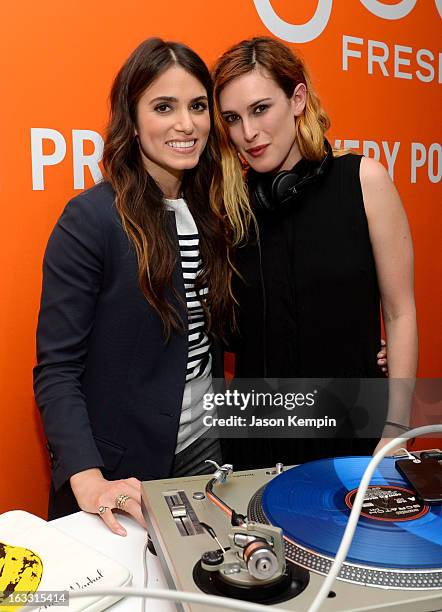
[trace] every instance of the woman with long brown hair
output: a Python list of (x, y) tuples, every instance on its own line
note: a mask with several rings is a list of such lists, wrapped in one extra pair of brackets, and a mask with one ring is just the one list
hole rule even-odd
[[(236, 247), (234, 293), (237, 303), (239, 335), (235, 344), (237, 378), (369, 378), (381, 375), (375, 359), (380, 343), (380, 304), (388, 342), (390, 378), (413, 378), (416, 372), (417, 334), (413, 286), (413, 258), (411, 236), (399, 196), (384, 167), (370, 158), (334, 152), (324, 136), (330, 124), (302, 60), (280, 41), (262, 37), (242, 41), (224, 53), (214, 67), (214, 124), (221, 154), (211, 186), (213, 204), (229, 218)], [(226, 456), (239, 470), (280, 461), (292, 463), (341, 454), (365, 454), (374, 450), (377, 440), (309, 440), (261, 440), (256, 446), (233, 444)], [(391, 402), (380, 446), (407, 427), (406, 411)]]
[(223, 221), (209, 205), (210, 179), (214, 171), (215, 144), (210, 131), (212, 109), (211, 74), (197, 54), (183, 44), (152, 38), (142, 43), (127, 60), (116, 77), (111, 92), (111, 114), (104, 147), (105, 180), (69, 202), (52, 233), (45, 254), (42, 298), (37, 335), (38, 362), (34, 372), (35, 393), (47, 436), (52, 465), (49, 519), (81, 509), (98, 514), (114, 533), (125, 534), (111, 509), (124, 509), (144, 525), (140, 507), (140, 480), (207, 472), (206, 458), (220, 460), (219, 441), (202, 439), (202, 396), (211, 388), (212, 376), (223, 377), (222, 353), (215, 339), (221, 337), (230, 312), (230, 275)]

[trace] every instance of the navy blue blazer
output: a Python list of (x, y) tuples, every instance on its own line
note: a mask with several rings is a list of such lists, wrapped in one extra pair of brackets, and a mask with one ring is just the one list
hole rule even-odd
[[(52, 483), (49, 514), (51, 518), (79, 510), (68, 481), (71, 475), (88, 468), (100, 467), (105, 478), (112, 480), (134, 476), (142, 480), (168, 477), (172, 467), (183, 398), (188, 349), (187, 333), (172, 332), (170, 340), (165, 342), (162, 320), (141, 293), (138, 282), (138, 267), (135, 252), (122, 226), (114, 202), (114, 193), (109, 183), (103, 182), (76, 197), (68, 203), (49, 240), (43, 264), (43, 287), (37, 333), (37, 365), (34, 370), (34, 390), (43, 421), (52, 462)], [(187, 327), (184, 284), (179, 258), (173, 274), (173, 284), (183, 298), (182, 304), (170, 293), (168, 297), (178, 310)], [(222, 349), (213, 342), (213, 376), (221, 378), (223, 374)], [(172, 211), (170, 228), (178, 240)]]

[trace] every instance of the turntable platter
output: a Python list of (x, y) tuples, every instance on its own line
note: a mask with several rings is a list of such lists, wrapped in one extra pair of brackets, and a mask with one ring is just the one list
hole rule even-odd
[[(340, 575), (342, 579), (378, 586), (423, 589), (442, 587), (442, 506), (428, 506), (420, 502), (396, 470), (394, 458), (385, 458), (378, 467), (372, 479), (348, 556)], [(276, 477), (259, 492), (249, 505), (249, 518), (268, 522), (282, 528), (285, 537), (287, 557), (308, 568), (323, 574), (327, 573), (341, 541), (361, 477), (371, 457), (343, 457), (310, 462), (293, 468)]]

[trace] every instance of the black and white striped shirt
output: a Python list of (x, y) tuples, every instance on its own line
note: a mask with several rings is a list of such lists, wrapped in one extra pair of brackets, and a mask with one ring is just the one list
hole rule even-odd
[(204, 315), (201, 301), (208, 292), (207, 286), (202, 287), (198, 296), (195, 289), (195, 281), (202, 268), (202, 262), (199, 250), (199, 237), (197, 227), (184, 199), (166, 200), (167, 209), (174, 211), (178, 236), (182, 269), (188, 314), (188, 355), (185, 386), (180, 424), (177, 441), (176, 454), (196, 440), (203, 432), (202, 418), (204, 414), (202, 403), (204, 394), (211, 392), (212, 381), (211, 367), (210, 341), (206, 332)]
[(192, 234), (181, 234), (179, 231), (178, 235), (182, 268), (188, 313), (189, 345), (188, 359), (186, 377), (186, 381), (196, 378), (203, 372), (207, 362), (209, 351), (209, 340), (205, 330), (205, 324), (203, 308), (200, 299), (208, 293), (207, 285), (200, 290), (200, 295), (198, 296), (195, 289), (195, 281), (202, 268), (202, 263), (199, 252), (199, 238), (198, 233)]

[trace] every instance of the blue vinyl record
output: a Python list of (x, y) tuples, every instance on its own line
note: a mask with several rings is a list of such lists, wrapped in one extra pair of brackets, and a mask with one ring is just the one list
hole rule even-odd
[[(396, 569), (442, 569), (442, 506), (428, 506), (419, 501), (410, 487), (396, 470), (394, 458), (384, 458), (373, 475), (346, 561), (359, 564)], [(291, 540), (320, 554), (334, 557), (340, 544), (360, 481), (371, 457), (343, 457), (310, 462), (291, 469), (274, 478), (265, 488), (262, 499), (262, 508), (270, 523), (282, 528), (284, 535)]]

